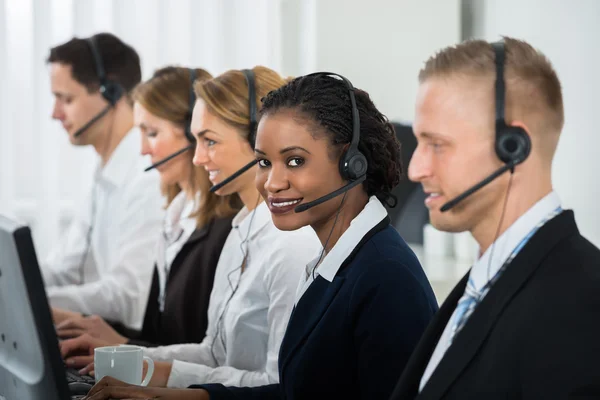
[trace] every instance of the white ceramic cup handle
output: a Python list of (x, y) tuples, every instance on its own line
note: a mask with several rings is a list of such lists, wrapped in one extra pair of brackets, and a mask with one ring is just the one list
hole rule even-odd
[(144, 361), (146, 361), (148, 365), (147, 371), (146, 375), (144, 379), (141, 383), (141, 386), (147, 386), (149, 383), (152, 377), (154, 370), (154, 363), (152, 359), (150, 357), (144, 356)]

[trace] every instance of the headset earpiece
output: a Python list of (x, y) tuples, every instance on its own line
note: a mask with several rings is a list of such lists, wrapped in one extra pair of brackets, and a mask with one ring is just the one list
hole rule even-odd
[(340, 173), (342, 177), (346, 180), (350, 181), (354, 181), (365, 175), (366, 175), (368, 165), (365, 156), (357, 149), (350, 148), (340, 157)]
[(529, 156), (531, 149), (531, 144), (529, 136), (524, 129), (517, 127), (504, 125), (506, 126), (496, 128), (497, 134), (495, 145), (495, 151), (501, 161), (507, 164), (510, 163), (516, 165), (524, 161)]
[(125, 93), (124, 88), (118, 83), (107, 78), (105, 71), (102, 57), (96, 44), (95, 37), (92, 36), (86, 40), (92, 53), (96, 72), (100, 83), (99, 91), (103, 97), (111, 106), (115, 106), (117, 103)]
[(248, 88), (249, 104), (249, 112), (250, 118), (248, 140), (253, 150), (254, 149), (255, 143), (255, 139), (257, 124), (257, 110), (256, 97), (255, 76), (254, 71), (250, 69), (245, 69), (241, 71), (244, 75), (247, 83)]
[(191, 122), (193, 113), (193, 109), (195, 105), (196, 99), (194, 88), (194, 83), (196, 79), (196, 72), (194, 68), (189, 68), (190, 87), (189, 98), (189, 107), (188, 112), (186, 118), (186, 123), (184, 131), (186, 137), (188, 141), (192, 144), (196, 144), (196, 139), (191, 131)]
[(100, 92), (105, 99), (112, 105), (110, 106), (115, 106), (116, 104), (123, 95), (124, 91), (122, 86), (114, 82), (110, 81), (106, 81), (103, 85), (100, 86)]
[(516, 165), (523, 162), (529, 156), (531, 149), (531, 143), (530, 138), (526, 131), (520, 127), (510, 126), (506, 124), (505, 115), (505, 92), (506, 94), (504, 74), (505, 51), (503, 42), (496, 42), (491, 44), (495, 53), (496, 72), (495, 91), (495, 102), (496, 118), (495, 129), (496, 133), (495, 146), (495, 151), (500, 160), (506, 164)]
[(348, 89), (349, 96), (351, 104), (351, 108), (353, 123), (351, 142), (347, 150), (341, 155), (339, 167), (340, 174), (343, 179), (352, 182), (365, 177), (368, 169), (368, 163), (366, 157), (362, 154), (358, 148), (360, 137), (360, 119), (355, 97), (354, 88), (351, 82), (346, 78), (336, 73), (324, 72), (315, 72), (306, 76), (321, 75), (326, 75), (338, 77), (342, 80)]

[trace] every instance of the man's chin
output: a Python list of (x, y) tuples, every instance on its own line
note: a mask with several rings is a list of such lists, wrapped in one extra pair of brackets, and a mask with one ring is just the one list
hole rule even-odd
[(69, 133), (68, 136), (69, 141), (71, 145), (78, 146), (85, 146), (91, 144), (87, 142), (86, 138), (80, 137), (82, 136), (76, 137)]
[(459, 233), (468, 230), (466, 227), (466, 224), (461, 221), (454, 216), (447, 214), (442, 214), (438, 212), (438, 215), (433, 215), (432, 216), (430, 212), (430, 224), (436, 229), (443, 232), (454, 233)]

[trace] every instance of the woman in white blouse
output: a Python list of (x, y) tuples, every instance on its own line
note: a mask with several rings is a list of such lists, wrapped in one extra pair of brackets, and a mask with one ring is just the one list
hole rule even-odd
[[(278, 382), (278, 352), (294, 303), (296, 290), (306, 266), (320, 249), (320, 243), (313, 231), (307, 228), (286, 232), (279, 231), (273, 224), (270, 212), (255, 186), (256, 162), (251, 144), (256, 124), (256, 115), (260, 107), (260, 98), (286, 83), (277, 73), (265, 67), (256, 67), (252, 70), (231, 70), (215, 78), (195, 84), (197, 100), (192, 121), (192, 132), (198, 137), (194, 164), (204, 167), (208, 172), (215, 193), (223, 196), (237, 193), (245, 206), (233, 220), (233, 227), (226, 241), (218, 264), (209, 306), (209, 323), (205, 339), (199, 344), (176, 345), (145, 349), (145, 353), (156, 361), (150, 386), (184, 387), (201, 382), (241, 386), (256, 386)], [(63, 355), (75, 350), (90, 348), (81, 341), (62, 348)]]

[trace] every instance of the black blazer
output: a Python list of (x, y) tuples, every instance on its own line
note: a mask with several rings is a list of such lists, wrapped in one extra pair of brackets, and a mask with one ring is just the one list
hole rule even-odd
[(547, 223), (530, 239), (472, 314), (464, 327), (458, 334), (421, 393), (417, 397), (419, 383), (433, 351), (464, 290), (468, 275), (463, 278), (445, 301), (418, 345), (392, 396), (393, 400), (418, 399), (486, 399), (600, 399), (600, 250), (579, 234), (572, 211), (564, 211)]
[(399, 375), (422, 334), (437, 309), (437, 303), (429, 283), (415, 255), (386, 218), (367, 234), (344, 262), (331, 283), (318, 275), (299, 301), (292, 314), (280, 349), (279, 366), (280, 383), (256, 388), (227, 388), (222, 385), (203, 385), (210, 393), (211, 400), (224, 399), (285, 399), (289, 400), (352, 399), (376, 400), (389, 398)]
[(164, 311), (160, 313), (158, 300), (159, 294), (159, 284), (158, 273), (156, 265), (146, 310), (142, 331), (129, 341), (130, 344), (136, 344), (148, 347), (184, 343), (200, 343), (205, 336), (208, 323), (207, 312), (217, 264), (226, 239), (231, 229), (232, 217), (216, 218), (204, 226), (195, 230), (175, 258), (172, 264), (167, 278)]

